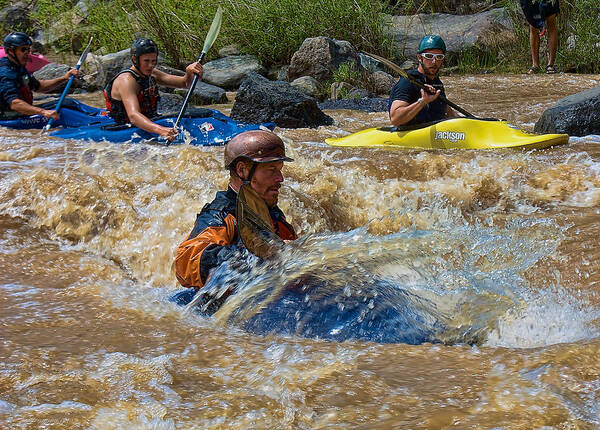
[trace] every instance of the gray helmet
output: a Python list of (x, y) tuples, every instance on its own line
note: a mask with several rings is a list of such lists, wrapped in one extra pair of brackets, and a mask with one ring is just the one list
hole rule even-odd
[(33, 42), (31, 38), (26, 34), (22, 32), (12, 32), (6, 36), (3, 41), (3, 45), (6, 50), (11, 50), (23, 46), (31, 46)]

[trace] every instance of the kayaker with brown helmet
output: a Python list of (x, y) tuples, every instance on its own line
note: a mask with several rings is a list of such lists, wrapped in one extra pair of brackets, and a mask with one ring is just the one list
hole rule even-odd
[(130, 49), (132, 66), (118, 73), (106, 86), (104, 92), (107, 108), (117, 124), (129, 123), (148, 132), (155, 133), (166, 138), (171, 141), (177, 137), (177, 132), (174, 128), (164, 127), (152, 121), (151, 118), (157, 116), (157, 106), (159, 98), (158, 85), (177, 88), (189, 88), (195, 74), (201, 78), (203, 73), (202, 64), (195, 62), (187, 66), (184, 76), (172, 75), (156, 69), (159, 51), (155, 42), (148, 38), (141, 38), (134, 41)]
[(243, 183), (248, 184), (255, 193), (266, 203), (275, 234), (284, 240), (295, 240), (297, 237), (293, 227), (287, 222), (283, 213), (277, 205), (280, 186), (284, 179), (281, 171), (284, 163), (293, 160), (286, 156), (283, 141), (273, 132), (261, 130), (254, 130), (241, 133), (233, 138), (226, 146), (224, 152), (224, 166), (229, 172), (230, 179), (227, 191), (219, 191), (213, 201), (205, 205), (197, 216), (194, 227), (186, 240), (179, 245), (174, 265), (176, 276), (180, 284), (189, 289), (177, 295), (173, 300), (181, 304), (189, 302), (198, 290), (204, 286), (213, 271), (225, 262), (233, 258), (240, 258), (245, 249), (240, 237), (237, 221), (237, 194)]
[(4, 37), (3, 44), (7, 56), (0, 59), (0, 117), (6, 117), (10, 115), (39, 115), (56, 120), (60, 117), (56, 110), (42, 108), (33, 105), (33, 92), (48, 92), (67, 82), (72, 75), (77, 76), (78, 70), (73, 68), (62, 76), (54, 79), (44, 80), (38, 80), (25, 68), (29, 58), (33, 42), (27, 34), (20, 32), (13, 32)]
[(410, 77), (428, 87), (430, 91), (426, 91), (418, 87), (405, 78), (400, 78), (391, 90), (389, 100), (389, 114), (392, 125), (397, 126), (427, 123), (447, 118), (460, 116), (438, 96), (445, 95), (444, 87), (438, 75), (444, 61), (446, 50), (446, 45), (442, 38), (436, 35), (427, 35), (420, 40), (417, 57), (418, 67), (407, 72)]

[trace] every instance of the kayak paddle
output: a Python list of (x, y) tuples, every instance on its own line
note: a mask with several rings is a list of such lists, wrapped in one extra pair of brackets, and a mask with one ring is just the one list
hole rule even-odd
[[(220, 30), (222, 19), (222, 10), (220, 6), (218, 8), (208, 32), (204, 44), (203, 49), (197, 62), (201, 62), (210, 48), (213, 44)], [(194, 90), (198, 80), (198, 76), (194, 74), (193, 80), (183, 102), (183, 104), (175, 122), (174, 128), (177, 129), (187, 106), (189, 99)]]
[(237, 221), (240, 237), (248, 250), (255, 255), (261, 258), (266, 258), (273, 255), (276, 246), (283, 243), (282, 239), (276, 235), (274, 229), (269, 211), (265, 202), (249, 185), (243, 184), (238, 191), (237, 202)]
[[(73, 74), (69, 79), (64, 89), (54, 110), (58, 113), (65, 98), (75, 77)], [(85, 60), (89, 52), (90, 47), (93, 37), (91, 37), (87, 46), (84, 50), (75, 66), (75, 69), (79, 70), (81, 66)], [(53, 118), (50, 118), (48, 122), (42, 130), (42, 134), (50, 129), (53, 122)]]
[[(391, 61), (377, 55), (362, 51), (363, 53), (379, 61), (387, 66), (396, 72), (401, 76), (419, 88), (423, 89), (429, 93), (431, 92), (427, 87), (418, 81), (409, 76), (403, 69)], [(444, 96), (440, 94), (439, 98), (448, 105), (457, 111), (470, 118), (476, 118), (475, 116), (459, 106), (450, 101)]]

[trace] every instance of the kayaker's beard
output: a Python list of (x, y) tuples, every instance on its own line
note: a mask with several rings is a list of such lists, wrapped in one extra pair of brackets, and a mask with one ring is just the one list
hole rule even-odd
[(430, 64), (432, 65), (426, 65), (424, 61), (420, 60), (419, 61), (420, 65), (423, 70), (425, 75), (429, 77), (435, 77), (438, 73), (441, 67), (441, 64), (435, 63)]

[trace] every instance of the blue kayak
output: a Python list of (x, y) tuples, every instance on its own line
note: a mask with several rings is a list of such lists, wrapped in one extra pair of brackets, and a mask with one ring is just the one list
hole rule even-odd
[[(114, 121), (109, 117), (106, 110), (93, 107), (85, 104), (73, 99), (65, 99), (61, 108), (59, 120), (53, 121), (52, 126), (57, 127), (65, 127), (67, 128), (85, 126), (92, 124), (108, 124)], [(41, 129), (47, 124), (49, 119), (41, 115), (22, 116), (20, 115), (10, 115), (6, 117), (0, 117), (0, 126), (16, 129)], [(36, 106), (46, 109), (53, 109), (56, 105), (56, 100)]]
[[(251, 333), (262, 335), (270, 334), (291, 335), (342, 342), (349, 340), (357, 340), (384, 343), (403, 343), (416, 345), (428, 342), (433, 343), (444, 342), (445, 323), (436, 317), (435, 305), (398, 286), (385, 281), (377, 281), (367, 282), (361, 285), (360, 295), (351, 295), (331, 286), (329, 282), (316, 276), (306, 276), (298, 283), (289, 284), (273, 297), (273, 289), (268, 289), (240, 303), (238, 308), (227, 317), (228, 322), (238, 326)], [(209, 316), (217, 312), (229, 297), (224, 295), (216, 299), (207, 292), (198, 293), (191, 288), (175, 294), (168, 299), (181, 306), (187, 306), (199, 295), (196, 310), (200, 314)], [(250, 308), (256, 308), (257, 312), (251, 311), (249, 317), (243, 313)], [(220, 277), (218, 270), (214, 276)]]
[[(217, 110), (201, 108), (187, 110), (181, 120), (179, 128), (180, 132), (178, 137), (172, 144), (179, 144), (186, 143), (199, 146), (212, 146), (223, 145), (241, 132), (263, 128), (274, 129), (275, 123), (253, 124), (246, 124), (235, 121)], [(58, 130), (51, 133), (51, 136), (66, 139), (71, 139), (119, 143), (135, 143), (152, 141), (164, 143), (167, 142), (155, 134), (147, 132), (130, 124), (117, 125), (111, 124), (98, 124), (88, 126)], [(151, 120), (162, 126), (173, 127), (176, 120), (177, 113), (162, 115)]]

